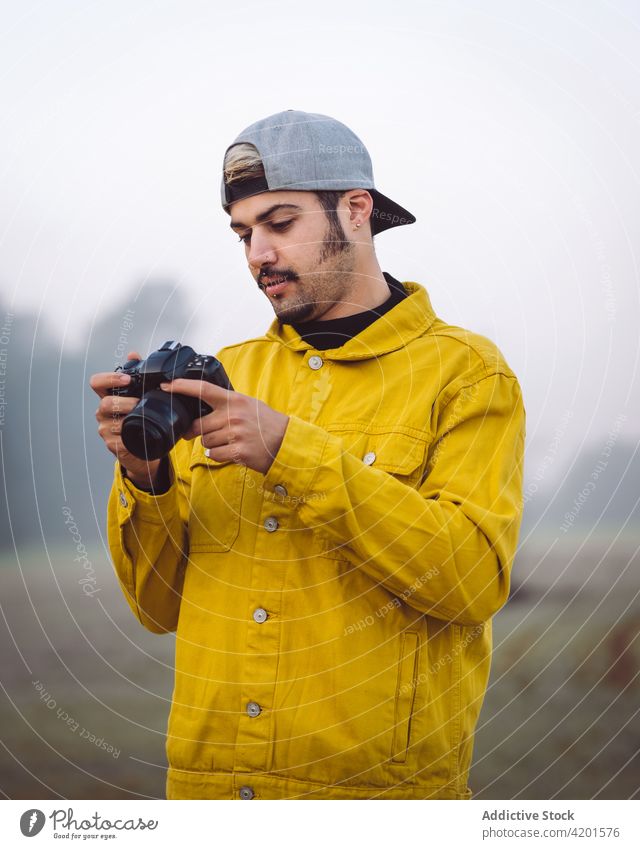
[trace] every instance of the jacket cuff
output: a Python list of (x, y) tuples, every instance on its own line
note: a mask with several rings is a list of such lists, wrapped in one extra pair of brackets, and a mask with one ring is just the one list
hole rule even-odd
[[(146, 492), (156, 496), (163, 494), (168, 491), (171, 485), (171, 477), (169, 473), (170, 467), (170, 461), (168, 455), (162, 458), (156, 474), (154, 486), (144, 487), (134, 483), (135, 488), (139, 491)], [(124, 478), (129, 479), (125, 468), (121, 465), (120, 469)]]
[(137, 488), (134, 483), (123, 475), (119, 462), (115, 463), (114, 491), (118, 524), (122, 526), (129, 522), (135, 512), (137, 520), (153, 524), (165, 525), (173, 518), (179, 509), (177, 487), (175, 483), (175, 476), (171, 459), (169, 459), (170, 466), (168, 474), (171, 484), (168, 490), (158, 495)]
[(290, 416), (281, 446), (271, 466), (265, 475), (264, 484), (265, 489), (279, 495), (293, 496), (300, 502), (310, 490), (320, 465), (329, 434), (321, 428), (294, 416)]

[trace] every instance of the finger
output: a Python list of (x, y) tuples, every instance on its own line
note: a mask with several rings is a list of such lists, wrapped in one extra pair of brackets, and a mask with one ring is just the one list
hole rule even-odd
[(104, 397), (112, 389), (126, 386), (131, 380), (130, 375), (125, 374), (118, 372), (107, 372), (105, 373), (97, 373), (92, 375), (89, 382), (91, 387), (100, 397)]
[(127, 354), (127, 360), (140, 360), (142, 359), (141, 355), (137, 352), (133, 351)]
[(204, 450), (207, 457), (221, 463), (230, 461), (242, 465), (246, 465), (240, 460), (236, 445), (207, 448)]
[(139, 402), (139, 398), (134, 398), (109, 395), (105, 395), (101, 400), (95, 417), (105, 417), (124, 416), (131, 412)]
[(111, 443), (111, 448), (108, 442), (107, 446), (117, 458), (122, 465), (126, 467), (127, 461), (130, 460), (132, 455), (126, 449), (120, 438), (116, 438), (114, 437)]
[(227, 415), (219, 410), (215, 411), (193, 421), (189, 429), (185, 435), (185, 438), (192, 439), (207, 432), (218, 431), (228, 425), (228, 419)]
[(110, 420), (101, 422), (98, 428), (98, 435), (104, 440), (108, 447), (113, 442), (113, 438), (120, 436), (122, 428), (122, 423), (119, 421)]
[(230, 439), (230, 433), (226, 430), (219, 430), (215, 431), (208, 431), (202, 435), (202, 443), (204, 447), (208, 449), (226, 446), (233, 447), (234, 440)]
[(160, 388), (167, 392), (177, 393), (193, 397), (200, 398), (213, 407), (226, 403), (233, 393), (230, 391), (209, 382), (187, 379), (177, 379), (169, 383), (161, 383)]

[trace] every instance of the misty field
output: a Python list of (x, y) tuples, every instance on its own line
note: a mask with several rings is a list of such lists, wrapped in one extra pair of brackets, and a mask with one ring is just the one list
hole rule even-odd
[[(174, 637), (148, 634), (135, 620), (122, 597), (102, 544), (87, 544), (92, 573), (85, 562), (75, 561), (72, 547), (6, 553), (0, 563), (3, 634), (0, 789), (5, 797), (17, 799), (74, 798), (164, 798), (165, 771), (164, 736), (171, 695)], [(470, 785), (477, 799), (632, 798), (640, 786), (640, 638), (636, 547), (629, 541), (603, 555), (596, 545), (581, 551), (574, 582), (564, 580), (559, 590), (547, 576), (566, 574), (569, 549), (521, 553), (515, 567), (517, 592), (494, 620), (495, 651), (490, 684), (479, 723)], [(595, 566), (600, 580), (591, 580)]]

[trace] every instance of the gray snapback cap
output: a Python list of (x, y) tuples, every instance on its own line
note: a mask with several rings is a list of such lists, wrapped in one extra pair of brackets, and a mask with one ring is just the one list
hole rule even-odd
[(226, 185), (223, 175), (221, 190), (223, 207), (227, 212), (234, 201), (267, 191), (300, 190), (304, 191), (365, 189), (370, 192), (374, 203), (371, 219), (372, 231), (376, 234), (393, 227), (416, 222), (415, 216), (377, 190), (374, 183), (371, 159), (363, 143), (347, 126), (328, 116), (288, 109), (254, 123), (241, 132), (227, 150), (238, 144), (247, 143), (255, 146), (263, 163), (265, 176)]

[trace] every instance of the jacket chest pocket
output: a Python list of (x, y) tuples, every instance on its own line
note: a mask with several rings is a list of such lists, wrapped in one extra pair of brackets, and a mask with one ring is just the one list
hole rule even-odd
[(190, 546), (190, 552), (206, 552), (229, 551), (239, 534), (242, 497), (247, 468), (232, 461), (219, 462), (205, 456), (202, 444), (199, 439), (194, 447), (189, 466), (191, 473), (190, 509), (188, 527)]
[(346, 450), (360, 458), (364, 464), (391, 474), (414, 488), (420, 485), (426, 462), (425, 459), (429, 442), (429, 434), (425, 433), (419, 436), (380, 426), (370, 425), (360, 430), (343, 428), (339, 426), (328, 428), (342, 438)]

